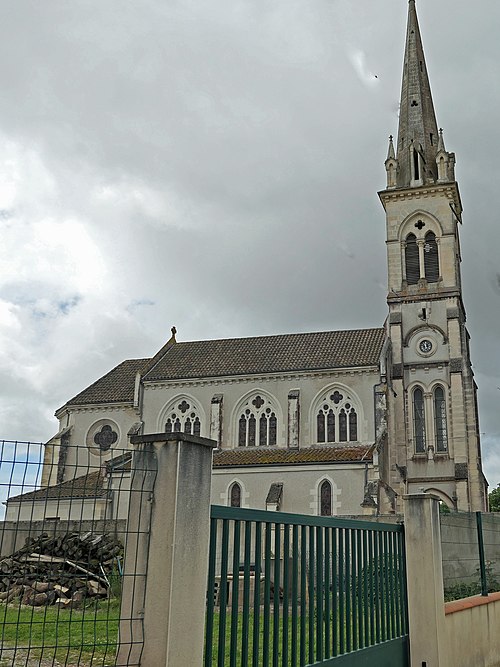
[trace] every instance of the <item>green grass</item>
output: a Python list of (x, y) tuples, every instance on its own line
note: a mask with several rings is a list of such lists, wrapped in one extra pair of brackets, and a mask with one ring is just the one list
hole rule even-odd
[[(9, 648), (16, 649), (15, 653), (24, 656), (28, 654), (30, 658), (50, 661), (55, 658), (63, 664), (74, 664), (82, 667), (114, 664), (118, 631), (120, 604), (118, 599), (98, 603), (81, 610), (58, 609), (54, 607), (36, 608), (10, 605), (0, 609), (0, 640), (3, 655)], [(2, 654), (0, 658), (0, 667), (4, 658)]]

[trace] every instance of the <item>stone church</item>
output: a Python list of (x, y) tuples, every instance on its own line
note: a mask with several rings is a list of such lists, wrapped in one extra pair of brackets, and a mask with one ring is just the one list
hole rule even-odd
[[(44, 489), (14, 500), (50, 498), (85, 478), (89, 467), (108, 463), (108, 470), (123, 471), (123, 449), (131, 449), (130, 434), (182, 431), (217, 441), (213, 460), (212, 503), (320, 515), (351, 515), (398, 512), (403, 494), (432, 490), (451, 510), (485, 510), (488, 486), (482, 472), (475, 384), (469, 356), (469, 340), (461, 288), (459, 230), (463, 212), (455, 172), (455, 154), (446, 150), (442, 131), (437, 124), (414, 0), (410, 0), (397, 143), (390, 139), (386, 163), (387, 187), (378, 194), (386, 215), (388, 290), (388, 316), (383, 326), (370, 329), (185, 342), (177, 342), (174, 327), (167, 343), (151, 358), (126, 360), (56, 410), (61, 430), (45, 445)], [(109, 516), (110, 509), (104, 502), (102, 516)]]

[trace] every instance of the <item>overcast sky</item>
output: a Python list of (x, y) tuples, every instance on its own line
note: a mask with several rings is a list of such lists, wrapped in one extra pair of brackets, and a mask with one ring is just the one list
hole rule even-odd
[[(385, 217), (376, 192), (384, 188), (387, 136), (396, 132), (407, 10), (406, 0), (107, 0), (98, 3), (84, 0), (0, 1), (0, 346), (1, 438), (45, 441), (58, 430), (53, 410), (125, 358), (152, 356), (177, 326), (179, 340), (381, 326), (386, 315)], [(456, 151), (465, 222), (461, 230), (463, 285), (479, 401), (485, 471), (492, 486), (500, 482), (500, 308), (499, 119), (500, 2), (489, 0), (474, 3), (452, 0), (420, 0), (417, 5), (439, 125), (445, 129), (446, 149)]]

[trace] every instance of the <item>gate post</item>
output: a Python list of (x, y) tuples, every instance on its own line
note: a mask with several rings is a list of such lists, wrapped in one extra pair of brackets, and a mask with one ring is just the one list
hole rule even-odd
[(203, 659), (206, 588), (210, 523), (210, 500), (212, 451), (217, 443), (208, 439), (182, 433), (164, 434), (132, 436), (131, 441), (135, 447), (129, 507), (121, 608), (119, 648), (116, 664), (148, 667), (201, 667)]
[(404, 512), (408, 605), (410, 653), (412, 667), (447, 667), (445, 616), (440, 522), (439, 517), (439, 498), (429, 493), (404, 495)]

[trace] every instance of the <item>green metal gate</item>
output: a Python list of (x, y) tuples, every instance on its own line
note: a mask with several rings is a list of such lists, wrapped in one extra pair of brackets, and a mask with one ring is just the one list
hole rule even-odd
[(405, 667), (408, 663), (408, 642), (405, 561), (403, 526), (398, 525), (233, 508), (212, 506), (206, 626), (205, 667), (298, 667), (330, 665), (334, 667), (362, 666)]

